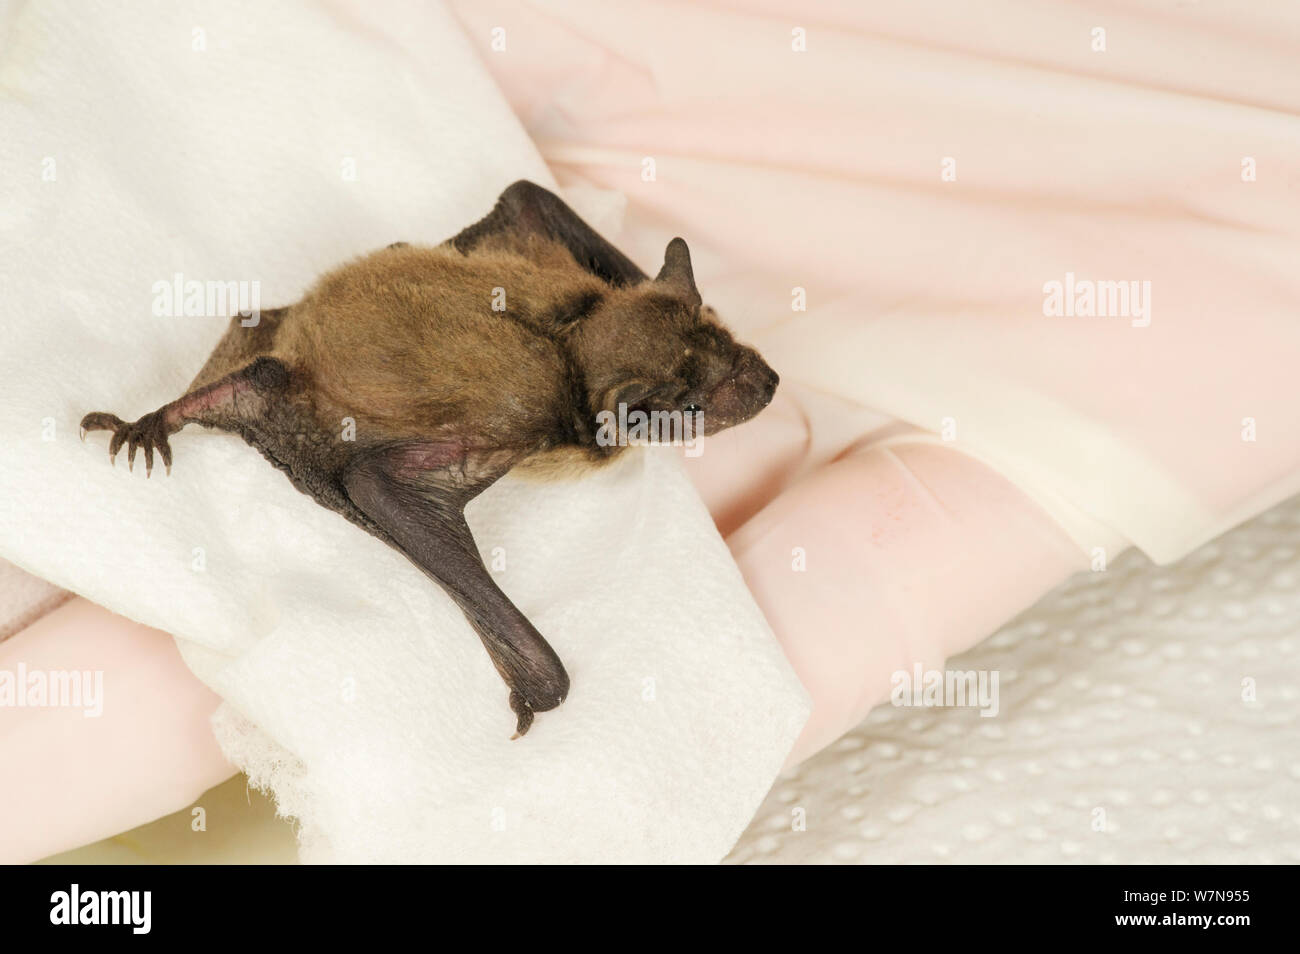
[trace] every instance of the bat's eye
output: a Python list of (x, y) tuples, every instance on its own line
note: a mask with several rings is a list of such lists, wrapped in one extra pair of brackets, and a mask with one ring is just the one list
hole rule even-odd
[(695, 413), (699, 413), (702, 409), (699, 404), (691, 403), (684, 408), (685, 413), (691, 414)]

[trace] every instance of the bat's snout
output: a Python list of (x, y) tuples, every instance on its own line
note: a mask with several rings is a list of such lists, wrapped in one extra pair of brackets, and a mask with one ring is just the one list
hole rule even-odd
[(730, 371), (714, 390), (705, 408), (707, 422), (714, 432), (747, 421), (764, 409), (772, 400), (779, 382), (779, 375), (752, 348), (744, 348), (737, 354)]

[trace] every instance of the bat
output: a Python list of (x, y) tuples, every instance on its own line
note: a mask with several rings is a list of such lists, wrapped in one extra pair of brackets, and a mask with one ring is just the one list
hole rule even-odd
[[(486, 217), (436, 247), (398, 242), (326, 273), (296, 305), (263, 311), (255, 324), (236, 317), (185, 394), (131, 423), (103, 411), (85, 415), (81, 432), (110, 430), (110, 461), (126, 445), (129, 469), (140, 451), (149, 477), (156, 452), (171, 473), (170, 437), (191, 422), (238, 435), (286, 475), (296, 488), (396, 549), (441, 586), (463, 611), (508, 688), (518, 738), (527, 732), (536, 713), (554, 709), (568, 696), (570, 679), (557, 653), (493, 581), (464, 518), (465, 504), (514, 467), (543, 474), (600, 466), (627, 446), (601, 438), (601, 422), (622, 410), (687, 414), (716, 431), (750, 420), (772, 400), (779, 378), (754, 349), (737, 342), (700, 298), (686, 242), (674, 237), (653, 280), (593, 230), (552, 192), (522, 179), (506, 189)], [(354, 440), (341, 439), (344, 418), (355, 421)]]

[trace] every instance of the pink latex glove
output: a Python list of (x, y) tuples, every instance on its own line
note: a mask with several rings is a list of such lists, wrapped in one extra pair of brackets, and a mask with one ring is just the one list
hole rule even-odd
[[(780, 398), (751, 425), (707, 438), (702, 456), (687, 460), (687, 468), (721, 529), (751, 591), (813, 701), (812, 714), (786, 764), (793, 765), (839, 738), (888, 696), (892, 674), (918, 663), (935, 670), (973, 633), (986, 634), (1086, 563), (1081, 552), (1049, 517), (1006, 480), (976, 460), (950, 448), (924, 443), (852, 448), (776, 493), (798, 471), (808, 439), (806, 420), (792, 398)], [(807, 569), (796, 569), (795, 548), (801, 551)], [(995, 568), (997, 585), (989, 586), (990, 567)]]
[(171, 636), (123, 618), (81, 598), (73, 598), (0, 644), (0, 670), (17, 671), (20, 661), (28, 672), (102, 671), (104, 683), (114, 702), (97, 717), (86, 717), (80, 707), (0, 708), (0, 757), (10, 769), (0, 790), (0, 863), (25, 863), (104, 838), (186, 807), (207, 789), (234, 774), (235, 770), (223, 757), (209, 728), (209, 719), (221, 700), (188, 671)]

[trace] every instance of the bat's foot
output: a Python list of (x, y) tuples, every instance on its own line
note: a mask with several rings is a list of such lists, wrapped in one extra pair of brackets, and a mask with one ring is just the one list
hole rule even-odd
[(88, 414), (80, 421), (81, 437), (83, 441), (87, 432), (99, 430), (107, 430), (112, 432), (109, 448), (110, 461), (114, 463), (116, 455), (124, 443), (128, 445), (128, 468), (132, 470), (137, 450), (143, 449), (147, 477), (151, 475), (154, 451), (157, 450), (169, 475), (172, 462), (164, 411), (160, 410), (146, 415), (134, 422), (128, 423), (109, 413), (97, 412)]

